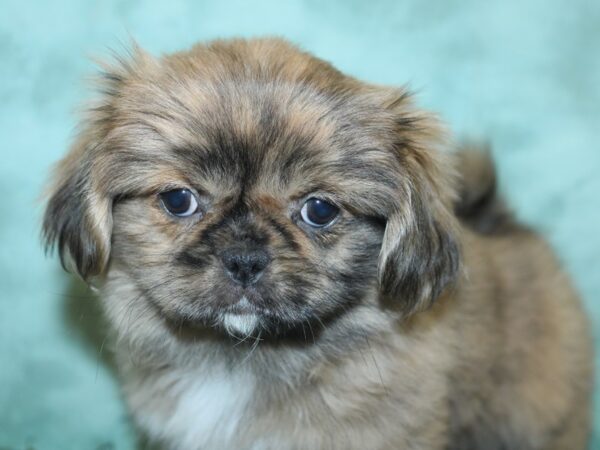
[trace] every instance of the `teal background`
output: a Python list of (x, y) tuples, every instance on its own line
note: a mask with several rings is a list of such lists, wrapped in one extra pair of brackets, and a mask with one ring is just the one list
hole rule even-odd
[[(420, 104), (438, 112), (458, 135), (489, 139), (497, 159), (502, 187), (520, 218), (538, 228), (553, 244), (583, 295), (599, 338), (600, 310), (600, 207), (600, 1), (458, 1), (454, 0), (336, 1), (299, 0), (287, 1), (157, 1), (117, 0), (98, 2), (0, 0), (0, 249), (0, 449), (101, 450), (135, 448), (135, 438), (122, 403), (109, 356), (103, 349), (104, 331), (95, 298), (61, 269), (55, 257), (45, 258), (39, 240), (39, 221), (42, 209), (38, 198), (51, 165), (65, 152), (74, 134), (77, 107), (88, 94), (83, 78), (95, 70), (88, 57), (106, 54), (109, 48), (119, 48), (132, 37), (153, 54), (189, 47), (194, 41), (220, 37), (274, 34), (286, 37), (351, 74), (370, 81), (398, 85), (407, 82), (418, 92)], [(596, 433), (593, 447), (600, 449), (600, 441)]]

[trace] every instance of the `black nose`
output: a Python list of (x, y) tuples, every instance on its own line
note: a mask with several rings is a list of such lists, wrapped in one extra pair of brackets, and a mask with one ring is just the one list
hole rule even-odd
[(264, 250), (260, 249), (252, 249), (230, 248), (221, 253), (221, 259), (227, 273), (234, 282), (246, 286), (254, 283), (259, 279), (270, 260), (268, 253)]

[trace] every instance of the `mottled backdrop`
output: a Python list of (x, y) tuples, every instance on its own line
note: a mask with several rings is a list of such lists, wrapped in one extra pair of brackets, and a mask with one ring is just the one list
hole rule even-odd
[(105, 54), (109, 48), (122, 48), (132, 37), (154, 54), (187, 47), (198, 40), (229, 36), (282, 35), (357, 77), (380, 83), (412, 85), (422, 105), (439, 112), (458, 135), (489, 139), (498, 162), (502, 187), (521, 219), (537, 227), (554, 245), (583, 296), (599, 337), (600, 299), (600, 1), (527, 0), (494, 2), (446, 0), (389, 0), (153, 1), (123, 0), (101, 1), (44, 1), (0, 0), (0, 298), (0, 449), (101, 450), (135, 448), (135, 437), (122, 403), (109, 356), (103, 348), (104, 335), (96, 302), (86, 289), (60, 270), (56, 257), (45, 258), (39, 242), (39, 221), (42, 209), (38, 197), (51, 164), (63, 154), (73, 136), (77, 108), (86, 93), (84, 78), (95, 70), (89, 57)]

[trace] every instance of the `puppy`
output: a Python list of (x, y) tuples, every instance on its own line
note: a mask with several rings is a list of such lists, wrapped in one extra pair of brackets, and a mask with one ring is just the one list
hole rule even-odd
[(169, 449), (296, 449), (576, 450), (585, 448), (589, 429), (592, 355), (588, 326), (575, 293), (548, 246), (533, 232), (515, 222), (495, 195), (492, 164), (484, 153), (464, 152), (455, 157), (444, 151), (448, 141), (432, 116), (415, 108), (407, 91), (366, 84), (340, 73), (332, 66), (278, 39), (217, 41), (156, 59), (136, 48), (130, 57), (104, 69), (100, 97), (83, 121), (80, 137), (57, 169), (44, 220), (45, 241), (58, 247), (63, 263), (99, 289), (103, 307), (114, 330), (114, 345), (123, 381), (124, 394), (136, 423), (147, 436)]

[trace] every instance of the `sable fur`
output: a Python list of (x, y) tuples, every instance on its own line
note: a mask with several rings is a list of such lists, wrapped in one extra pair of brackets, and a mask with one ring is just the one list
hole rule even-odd
[[(487, 157), (463, 151), (457, 159), (445, 152), (447, 138), (432, 116), (416, 108), (405, 90), (369, 85), (344, 75), (326, 63), (276, 39), (217, 41), (156, 59), (137, 49), (117, 64), (106, 66), (101, 82), (101, 96), (83, 122), (79, 139), (57, 168), (43, 225), (48, 245), (56, 244), (64, 263), (98, 285), (106, 313), (112, 324), (125, 395), (135, 420), (147, 435), (171, 449), (543, 449), (583, 449), (588, 438), (592, 356), (588, 327), (577, 298), (547, 245), (534, 233), (516, 223), (495, 195), (493, 166)], [(224, 274), (219, 258), (222, 252), (236, 245), (267, 248), (271, 263), (253, 290), (234, 286)], [(176, 221), (161, 208), (157, 194), (181, 186), (195, 191), (205, 212), (202, 217)], [(303, 201), (317, 195), (341, 207), (341, 215), (332, 226), (316, 232), (298, 219)], [(255, 310), (258, 324), (247, 336), (237, 336), (228, 318), (240, 313), (240, 297)]]

